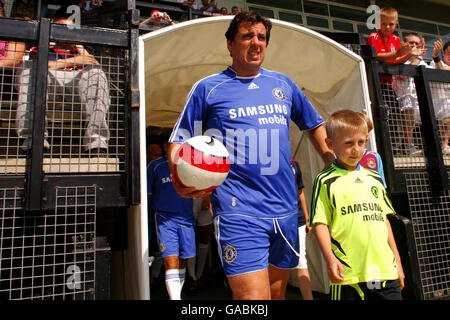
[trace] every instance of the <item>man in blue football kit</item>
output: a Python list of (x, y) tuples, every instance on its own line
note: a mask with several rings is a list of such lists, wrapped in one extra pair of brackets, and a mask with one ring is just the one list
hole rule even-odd
[[(173, 158), (182, 142), (195, 135), (210, 135), (222, 140), (230, 153), (231, 167), (226, 181), (211, 193), (211, 203), (214, 216), (215, 231), (223, 267), (235, 299), (283, 299), (291, 268), (295, 268), (298, 264), (297, 195), (294, 178), (290, 165), (291, 153), (289, 138), (289, 123), (292, 119), (301, 130), (307, 131), (314, 145), (328, 165), (333, 161), (333, 154), (325, 144), (326, 132), (322, 125), (323, 121), (294, 82), (285, 75), (261, 68), (270, 34), (271, 22), (254, 12), (242, 12), (235, 16), (226, 32), (227, 46), (232, 57), (232, 65), (221, 73), (202, 79), (194, 85), (187, 98), (186, 105), (175, 126), (169, 141), (169, 163), (173, 172)], [(184, 197), (202, 197), (210, 193), (183, 187), (177, 181), (173, 181), (176, 191)]]
[[(187, 259), (195, 256), (196, 250), (193, 208), (193, 199), (180, 197), (175, 190), (172, 183), (168, 161), (165, 155), (151, 162), (147, 168), (147, 191), (150, 196), (151, 204), (156, 212), (155, 216), (160, 254), (163, 259), (166, 272), (165, 281), (168, 293), (171, 300), (181, 300), (181, 292), (185, 278)], [(165, 149), (167, 149), (167, 144), (164, 145)]]

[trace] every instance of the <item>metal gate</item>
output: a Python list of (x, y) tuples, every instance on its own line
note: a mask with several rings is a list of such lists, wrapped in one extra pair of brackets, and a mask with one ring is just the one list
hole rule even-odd
[[(419, 67), (377, 62), (374, 47), (363, 46), (362, 51), (366, 62), (378, 150), (383, 159), (388, 189), (398, 217), (391, 220), (406, 274), (406, 284), (403, 294), (405, 298), (416, 299), (450, 299), (450, 193), (449, 189), (450, 157), (441, 149), (444, 133), (440, 124), (442, 120), (437, 108), (450, 110), (450, 72), (430, 69), (423, 66)], [(416, 95), (420, 113), (415, 117), (408, 117), (402, 105), (402, 87), (406, 84)], [(415, 148), (410, 148), (409, 144), (413, 144)]]
[[(109, 260), (111, 249), (110, 243), (126, 234), (127, 226), (123, 224), (126, 208), (139, 202), (139, 168), (138, 105), (135, 100), (137, 84), (137, 29), (126, 25), (122, 28), (83, 26), (72, 27), (67, 25), (51, 23), (49, 19), (25, 20), (2, 18), (0, 22), (0, 40), (22, 42), (37, 52), (32, 59), (30, 54), (13, 68), (0, 69), (0, 299), (104, 299), (110, 297)], [(89, 70), (89, 81), (97, 83), (95, 94), (80, 91), (73, 82), (64, 80), (56, 86), (49, 67), (49, 45), (62, 43), (82, 44), (99, 64), (82, 70)], [(104, 5), (102, 19), (110, 22), (113, 15), (126, 22), (129, 17), (136, 16), (134, 1), (119, 1)], [(86, 149), (85, 131), (90, 127), (107, 127), (108, 145), (102, 151)], [(31, 150), (24, 150), (24, 139), (19, 133), (23, 131), (31, 132)], [(87, 115), (85, 97), (96, 98), (92, 113)], [(99, 112), (100, 98), (105, 107)], [(90, 14), (90, 20), (100, 21)], [(122, 250), (127, 244), (120, 243)], [(100, 210), (103, 216), (99, 219)]]

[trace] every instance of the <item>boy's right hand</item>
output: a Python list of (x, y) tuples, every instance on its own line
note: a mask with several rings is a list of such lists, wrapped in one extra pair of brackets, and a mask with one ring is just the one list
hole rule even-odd
[(328, 276), (331, 282), (334, 283), (339, 283), (343, 281), (344, 279), (344, 268), (342, 264), (336, 259), (333, 259), (328, 265)]
[(398, 50), (397, 51), (397, 56), (401, 56), (405, 54), (410, 53), (408, 52), (412, 50), (411, 49), (408, 44), (407, 42), (402, 42), (400, 45)]

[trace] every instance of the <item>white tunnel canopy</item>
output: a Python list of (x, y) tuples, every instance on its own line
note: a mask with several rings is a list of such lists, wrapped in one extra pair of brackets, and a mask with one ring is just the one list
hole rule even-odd
[[(141, 109), (145, 107), (145, 126), (173, 127), (184, 106), (188, 93), (195, 82), (209, 75), (222, 71), (231, 64), (231, 58), (227, 49), (225, 35), (224, 35), (233, 16), (223, 16), (197, 19), (167, 27), (146, 34), (140, 37), (140, 67), (141, 91)], [(351, 109), (370, 113), (367, 85), (363, 59), (336, 42), (316, 32), (297, 25), (277, 20), (271, 20), (273, 25), (263, 67), (286, 74), (297, 83), (323, 118), (325, 119), (335, 111), (341, 109)], [(291, 145), (293, 157), (299, 161), (302, 170), (307, 200), (309, 203), (313, 179), (318, 172), (323, 169), (323, 162), (317, 154), (308, 139), (302, 139), (303, 135), (295, 124), (291, 123)], [(318, 270), (318, 274), (311, 276), (321, 278), (322, 270)], [(316, 291), (325, 291), (316, 285)]]

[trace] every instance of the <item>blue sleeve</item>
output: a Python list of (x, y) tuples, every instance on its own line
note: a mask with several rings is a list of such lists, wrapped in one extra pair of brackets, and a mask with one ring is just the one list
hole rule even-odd
[(293, 91), (292, 94), (292, 103), (291, 118), (296, 125), (302, 130), (308, 130), (313, 129), (317, 127), (325, 121), (323, 119), (314, 108), (306, 96), (291, 79), (290, 81), (290, 85)]
[(377, 152), (376, 155), (375, 153), (377, 159), (378, 165), (378, 170), (379, 174), (381, 177), (383, 181), (385, 188), (387, 188), (386, 180), (385, 179), (383, 165), (381, 157)]
[(205, 126), (206, 112), (206, 93), (205, 86), (201, 82), (197, 82), (192, 88), (187, 98), (185, 106), (176, 123), (168, 142), (175, 143), (181, 143), (194, 136), (203, 133), (201, 132), (197, 132), (200, 128), (204, 130)]

